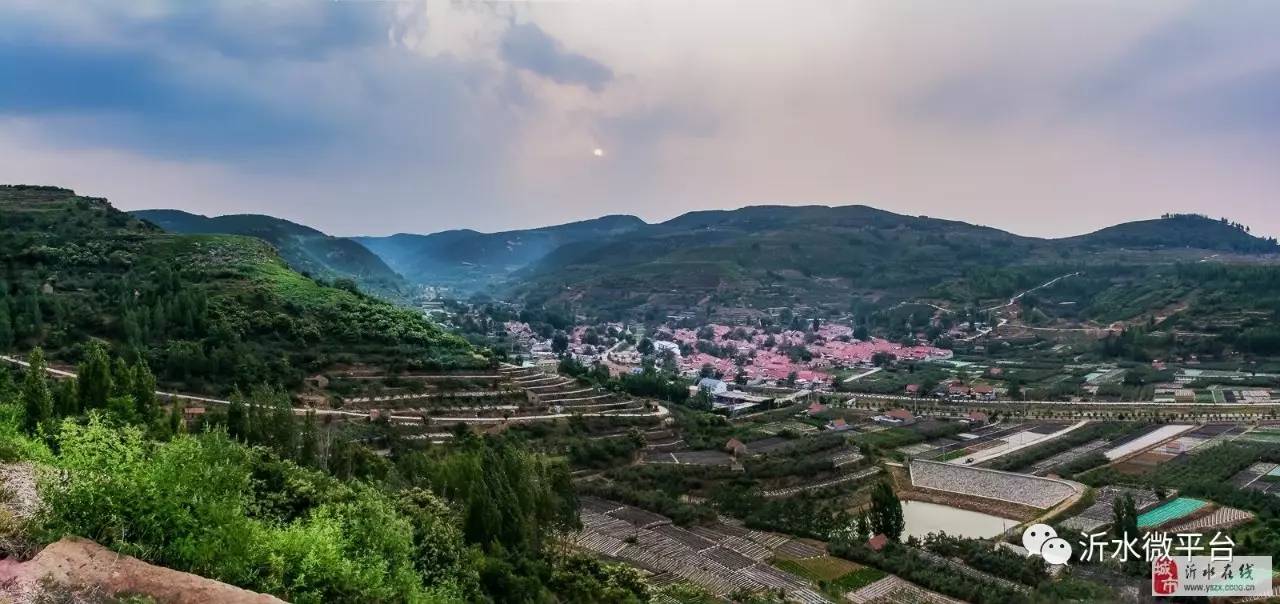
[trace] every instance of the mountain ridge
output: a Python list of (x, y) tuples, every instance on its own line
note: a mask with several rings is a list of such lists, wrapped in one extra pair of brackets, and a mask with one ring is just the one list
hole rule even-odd
[(480, 289), (496, 283), (516, 270), (535, 262), (561, 245), (589, 238), (621, 234), (647, 225), (640, 218), (629, 215), (608, 215), (597, 218), (529, 229), (483, 233), (468, 229), (449, 230), (424, 235), (403, 233), (382, 237), (352, 237), (381, 258), (392, 268), (416, 283), (448, 284), (461, 289)]
[(229, 234), (255, 237), (273, 245), (291, 267), (303, 273), (328, 280), (349, 279), (365, 290), (392, 299), (406, 299), (410, 288), (402, 276), (393, 270), (379, 257), (357, 242), (349, 238), (331, 236), (313, 227), (264, 214), (230, 214), (211, 217), (175, 209), (131, 210), (130, 215), (149, 221), (170, 232), (186, 234)]
[(391, 236), (349, 238), (414, 283), (448, 287), (462, 294), (482, 292), (523, 299), (534, 304), (573, 300), (594, 308), (629, 312), (641, 307), (677, 308), (707, 303), (730, 305), (789, 305), (804, 297), (828, 301), (841, 298), (939, 295), (940, 291), (999, 294), (1013, 285), (1001, 279), (972, 281), (977, 273), (1018, 273), (1021, 279), (1033, 279), (1104, 263), (1157, 264), (1197, 261), (1209, 256), (1259, 256), (1280, 252), (1274, 239), (1255, 237), (1243, 225), (1198, 215), (1170, 214), (1160, 218), (1121, 223), (1079, 235), (1055, 238), (1026, 236), (965, 221), (901, 214), (865, 205), (757, 205), (728, 210), (694, 210), (661, 222), (649, 223), (625, 213), (529, 229), (485, 233), (470, 229), (454, 229), (423, 235), (402, 232)]
[(168, 233), (153, 223), (114, 208), (103, 198), (87, 197), (59, 187), (4, 185), (0, 187), (0, 253), (7, 260), (0, 269), (0, 350), (43, 348), (54, 358), (76, 361), (89, 337), (107, 341), (118, 351), (146, 359), (161, 382), (189, 392), (225, 393), (237, 387), (270, 382), (298, 388), (305, 376), (340, 363), (430, 367), (481, 366), (488, 362), (466, 341), (447, 332), (419, 312), (305, 276), (290, 267), (271, 243), (248, 235)]

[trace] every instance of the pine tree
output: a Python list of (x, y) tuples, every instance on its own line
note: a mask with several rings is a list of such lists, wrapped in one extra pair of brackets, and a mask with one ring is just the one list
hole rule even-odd
[(35, 347), (28, 357), (28, 366), (24, 380), (22, 395), (25, 412), (24, 427), (28, 433), (34, 434), (39, 426), (47, 422), (52, 418), (53, 408), (52, 397), (47, 383), (45, 358), (41, 348)]
[(156, 378), (145, 361), (139, 360), (132, 369), (132, 375), (131, 392), (139, 420), (148, 424), (156, 418), (158, 407), (156, 397)]
[(6, 294), (0, 291), (0, 351), (6, 351), (13, 345), (15, 337), (9, 307), (9, 302)]
[(112, 390), (111, 365), (107, 351), (101, 342), (94, 341), (88, 347), (84, 358), (78, 367), (78, 387), (82, 411), (86, 411), (105, 407)]
[(318, 467), (319, 457), (319, 446), (316, 422), (316, 414), (314, 410), (309, 410), (306, 415), (303, 426), (301, 440), (301, 444), (298, 457), (298, 463), (305, 467)]
[(272, 430), (273, 436), (271, 444), (281, 456), (291, 458), (296, 455), (296, 426), (289, 396), (281, 390), (270, 389), (272, 405)]
[(855, 527), (855, 534), (856, 538), (859, 543), (863, 542), (870, 537), (870, 523), (866, 514), (864, 513), (858, 517)]
[(54, 392), (54, 412), (56, 416), (63, 417), (74, 416), (79, 415), (81, 410), (78, 396), (77, 383), (75, 380), (66, 380), (56, 383), (56, 388)]
[(29, 336), (33, 337), (37, 337), (43, 329), (44, 321), (38, 293), (33, 290), (26, 300), (26, 316), (30, 330)]
[(122, 357), (116, 357), (112, 364), (111, 397), (131, 396), (133, 393), (133, 384), (134, 378), (132, 369), (125, 361)]
[(246, 410), (243, 396), (237, 388), (230, 397), (230, 401), (227, 420), (228, 424), (228, 433), (235, 439), (243, 441), (247, 441), (247, 421)]
[(185, 432), (185, 424), (183, 420), (184, 407), (181, 402), (176, 401), (171, 405), (170, 413), (168, 417), (168, 427), (171, 435), (176, 436)]
[(14, 393), (14, 383), (7, 367), (0, 365), (0, 401), (8, 401)]

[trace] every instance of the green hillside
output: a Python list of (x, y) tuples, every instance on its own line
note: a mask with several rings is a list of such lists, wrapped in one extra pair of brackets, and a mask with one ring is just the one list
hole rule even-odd
[(585, 305), (621, 310), (644, 304), (668, 307), (705, 303), (720, 306), (766, 307), (839, 301), (847, 307), (855, 294), (906, 294), (925, 291), (942, 280), (960, 275), (967, 268), (1023, 263), (1041, 252), (1037, 240), (960, 222), (899, 215), (863, 206), (827, 207), (758, 206), (732, 211), (693, 212), (618, 238), (563, 246), (523, 274), (527, 281), (516, 290), (532, 299), (571, 298)]
[(1166, 266), (1223, 255), (1276, 253), (1276, 241), (1254, 237), (1238, 225), (1197, 217), (1180, 216), (1115, 226), (1089, 235), (1062, 239), (1031, 238), (961, 222), (900, 215), (863, 206), (758, 206), (729, 211), (701, 211), (612, 237), (586, 240), (564, 245), (516, 275), (510, 291), (535, 303), (569, 303), (610, 316), (644, 310), (660, 312), (697, 306), (762, 308), (798, 305), (825, 305), (845, 310), (870, 301), (892, 301), (924, 297), (966, 305), (997, 301), (1058, 275), (1095, 267), (1136, 267)]
[(481, 233), (470, 230), (452, 230), (428, 235), (400, 234), (384, 237), (359, 237), (353, 238), (383, 259), (386, 263), (411, 281), (427, 284), (449, 285), (462, 290), (474, 291), (505, 280), (515, 271), (538, 261), (559, 247), (573, 242), (613, 237), (633, 231), (644, 226), (644, 222), (634, 216), (616, 215), (590, 220), (535, 229), (490, 233)]
[(391, 269), (375, 254), (351, 239), (331, 236), (312, 228), (270, 216), (249, 214), (208, 217), (177, 210), (158, 209), (129, 212), (170, 232), (185, 234), (230, 234), (251, 236), (271, 243), (291, 268), (308, 275), (326, 280), (351, 279), (362, 289), (392, 299), (402, 299), (409, 291), (408, 285), (401, 276)]
[(1187, 248), (1236, 253), (1276, 253), (1277, 247), (1275, 238), (1259, 238), (1250, 234), (1248, 227), (1229, 221), (1225, 218), (1215, 220), (1204, 216), (1192, 214), (1171, 214), (1159, 219), (1130, 222), (1105, 228), (1089, 234), (1064, 240), (1065, 243), (1089, 246), (1156, 249)]
[(474, 365), (486, 362), (467, 344), (416, 313), (347, 289), (326, 286), (289, 268), (271, 245), (258, 238), (232, 235), (174, 235), (112, 207), (103, 199), (79, 196), (69, 190), (51, 187), (0, 186), (0, 250), (5, 260), (0, 273), (0, 348), (21, 351), (39, 344), (57, 358), (77, 359), (88, 336), (107, 339), (120, 350), (143, 354), (162, 381), (197, 391), (227, 392), (237, 384), (274, 383), (297, 386), (305, 375), (337, 363), (352, 362), (424, 367)]

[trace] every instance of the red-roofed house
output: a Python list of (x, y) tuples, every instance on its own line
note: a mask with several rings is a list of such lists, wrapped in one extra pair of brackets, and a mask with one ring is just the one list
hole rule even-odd
[(847, 422), (842, 418), (835, 418), (826, 425), (827, 430), (839, 432), (851, 429)]
[(972, 387), (972, 393), (975, 398), (982, 400), (995, 400), (995, 393), (994, 389), (991, 385), (983, 384)]
[(966, 415), (964, 419), (972, 427), (977, 427), (985, 425), (990, 420), (987, 414), (983, 412), (973, 412)]
[(916, 420), (914, 416), (910, 411), (903, 409), (895, 409), (886, 412), (873, 418), (875, 422), (898, 426), (902, 426), (914, 424)]
[(818, 402), (814, 402), (808, 407), (806, 411), (807, 415), (812, 416), (818, 415), (827, 411), (828, 407)]
[(888, 544), (888, 538), (883, 534), (876, 534), (868, 540), (867, 545), (874, 551), (879, 552)]
[(735, 456), (745, 455), (747, 452), (747, 448), (744, 443), (735, 438), (731, 438), (725, 445), (725, 451)]
[(907, 395), (914, 396), (918, 395), (920, 390), (920, 384), (910, 384), (905, 387), (905, 392)]

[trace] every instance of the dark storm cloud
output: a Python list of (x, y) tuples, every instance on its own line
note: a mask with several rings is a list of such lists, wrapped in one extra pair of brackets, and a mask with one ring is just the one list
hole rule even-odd
[(105, 143), (138, 147), (176, 155), (238, 154), (254, 147), (265, 148), (314, 142), (327, 133), (323, 124), (302, 112), (285, 110), (254, 97), (246, 87), (212, 83), (194, 77), (189, 66), (144, 49), (60, 45), (38, 39), (19, 42), (0, 42), (0, 80), (11, 84), (0, 87), (0, 115), (5, 114), (49, 119), (50, 136), (66, 137), (84, 143)]
[(606, 66), (588, 57), (564, 50), (560, 43), (533, 23), (512, 24), (501, 41), (501, 54), (508, 64), (537, 74), (560, 84), (581, 85), (597, 92), (613, 79), (613, 71)]
[(928, 0), (881, 3), (763, 0), (737, 3), (731, 16), (716, 2), (490, 3), (328, 1), (324, 0), (92, 2), (4, 1), (0, 13), (0, 182), (39, 182), (75, 187), (128, 207), (178, 207), (204, 213), (267, 212), (337, 233), (516, 228), (621, 212), (660, 220), (693, 209), (772, 203), (865, 203), (892, 210), (985, 222), (1027, 234), (1075, 234), (1113, 222), (1174, 211), (1225, 212), (1263, 232), (1280, 233), (1272, 202), (1280, 185), (1271, 163), (1280, 131), (1280, 3), (1247, 0), (1184, 4), (1161, 0), (981, 3), (942, 9)]

